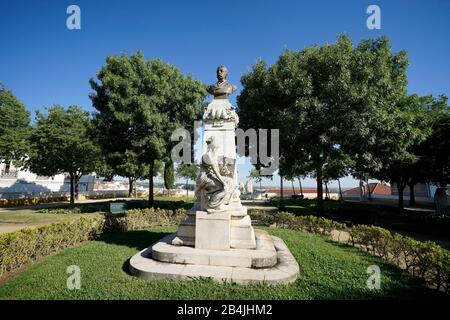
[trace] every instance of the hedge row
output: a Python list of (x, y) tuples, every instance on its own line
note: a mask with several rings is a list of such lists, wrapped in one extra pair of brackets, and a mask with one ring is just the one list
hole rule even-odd
[(345, 224), (321, 217), (311, 216), (295, 216), (294, 214), (287, 212), (280, 212), (274, 215), (273, 214), (269, 214), (262, 210), (251, 210), (249, 213), (252, 219), (261, 224), (268, 226), (274, 225), (275, 227), (302, 231), (330, 236), (332, 231), (346, 228)]
[(421, 279), (430, 287), (449, 293), (450, 289), (450, 252), (435, 243), (431, 241), (423, 242), (395, 233), (393, 234), (387, 230), (379, 227), (362, 225), (357, 225), (350, 232), (350, 241), (355, 246), (359, 246), (376, 255), (395, 264), (411, 273), (412, 275)]
[(147, 228), (164, 225), (176, 225), (185, 217), (185, 210), (178, 210), (174, 211), (159, 209), (149, 209), (135, 210), (129, 210), (127, 215), (121, 217), (107, 216), (86, 216), (82, 215), (76, 219), (66, 220), (48, 225), (32, 229), (26, 228), (15, 232), (0, 234), (0, 277), (7, 273), (18, 269), (42, 257), (59, 252), (64, 249), (78, 244), (84, 241), (96, 239), (104, 232), (126, 231)]
[(115, 216), (109, 216), (105, 221), (105, 230), (109, 232), (126, 231), (143, 229), (158, 226), (178, 225), (186, 215), (186, 211), (183, 209), (178, 209), (174, 211), (165, 209), (144, 208), (146, 209), (136, 209), (128, 210), (126, 215), (114, 217)]
[[(363, 225), (358, 225), (351, 228), (349, 243), (356, 247), (364, 249), (370, 253), (393, 263), (399, 267), (411, 273), (412, 275), (421, 279), (430, 287), (449, 293), (450, 289), (450, 251), (443, 248), (432, 241), (422, 242), (390, 231), (380, 227)], [(341, 230), (345, 228), (345, 224), (340, 223), (324, 218), (313, 216), (295, 216), (294, 214), (286, 212), (280, 212), (274, 215), (258, 210), (250, 211), (251, 218), (264, 225), (274, 225), (275, 227), (286, 228), (330, 236), (333, 229)]]
[(8, 272), (15, 270), (40, 258), (57, 252), (68, 247), (71, 247), (84, 241), (94, 239), (102, 233), (105, 219), (101, 216), (91, 217), (82, 216), (73, 220), (67, 220), (59, 222), (33, 229), (27, 228), (11, 233), (0, 234), (0, 276)]
[(34, 205), (44, 203), (46, 203), (68, 201), (68, 197), (64, 196), (61, 196), (57, 197), (44, 197), (34, 198), (12, 199), (0, 199), (0, 207), (22, 206), (25, 205)]

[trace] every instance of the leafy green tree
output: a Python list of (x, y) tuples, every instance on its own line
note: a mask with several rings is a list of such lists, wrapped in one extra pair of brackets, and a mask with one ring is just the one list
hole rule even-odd
[(164, 165), (164, 186), (168, 191), (170, 195), (170, 190), (173, 189), (173, 188), (175, 184), (175, 178), (174, 165), (171, 159), (167, 159)]
[[(415, 199), (414, 186), (418, 183), (424, 183), (426, 182), (439, 184), (444, 182), (445, 186), (449, 182), (449, 153), (450, 143), (448, 137), (450, 130), (448, 125), (450, 122), (449, 106), (447, 104), (447, 97), (443, 96), (436, 98), (432, 96), (419, 97), (416, 95), (410, 95), (404, 102), (402, 108), (407, 123), (414, 135), (415, 139), (409, 139), (410, 143), (402, 156), (389, 161), (388, 165), (383, 168), (380, 173), (385, 175), (385, 179), (396, 184), (399, 195), (399, 208), (403, 208), (403, 199), (404, 187), (409, 186), (410, 196), (409, 205), (415, 205)], [(398, 147), (398, 142), (393, 145)]]
[(389, 115), (389, 110), (393, 109), (406, 91), (406, 72), (407, 60), (404, 52), (393, 53), (387, 38), (363, 41), (357, 47), (353, 47), (352, 42), (347, 36), (340, 36), (335, 44), (309, 47), (297, 52), (286, 50), (270, 68), (262, 61), (258, 61), (250, 72), (240, 78), (244, 88), (238, 99), (240, 122), (242, 128), (264, 128), (269, 123), (280, 130), (280, 153), (284, 159), (280, 163), (281, 172), (289, 173), (291, 167), (299, 163), (307, 169), (306, 171), (315, 177), (317, 182), (318, 208), (320, 214), (323, 210), (323, 182), (326, 178), (324, 170), (336, 159), (344, 159), (350, 162), (345, 165), (351, 167), (356, 159), (361, 163), (370, 156), (372, 146), (377, 143), (377, 139), (387, 138), (382, 130), (377, 131), (378, 114)]
[(155, 174), (155, 161), (170, 158), (170, 152), (174, 144), (170, 138), (174, 130), (178, 128), (184, 128), (193, 132), (194, 121), (200, 118), (203, 107), (202, 103), (207, 94), (205, 86), (190, 76), (183, 75), (175, 66), (163, 63), (160, 59), (150, 60), (145, 60), (141, 51), (132, 55), (110, 56), (106, 59), (106, 63), (97, 74), (98, 81), (90, 80), (91, 87), (95, 92), (90, 95), (94, 106), (97, 110), (95, 117), (96, 124), (103, 133), (105, 139), (115, 139), (109, 149), (125, 156), (131, 152), (136, 160), (148, 167), (149, 185), (149, 206), (153, 206), (153, 178)]
[(0, 161), (13, 161), (17, 163), (21, 161), (25, 157), (27, 149), (27, 137), (29, 133), (30, 119), (30, 115), (23, 104), (14, 96), (12, 92), (7, 89), (0, 82)]
[(75, 189), (77, 184), (82, 175), (91, 173), (95, 171), (101, 157), (100, 149), (93, 139), (92, 134), (92, 123), (88, 113), (84, 111), (78, 106), (71, 106), (66, 109), (60, 106), (56, 105), (46, 109), (47, 114), (36, 112), (36, 121), (32, 128), (30, 138), (30, 151), (28, 155), (27, 164), (28, 168), (36, 174), (52, 176), (57, 174), (68, 173), (70, 177), (70, 204), (74, 205)]
[(199, 165), (195, 163), (187, 164), (182, 164), (178, 165), (176, 171), (176, 175), (179, 177), (186, 179), (186, 196), (188, 196), (189, 184), (189, 180), (195, 181), (199, 173), (200, 169)]
[(432, 105), (433, 114), (431, 127), (432, 133), (421, 145), (420, 150), (421, 154), (429, 161), (429, 171), (428, 182), (432, 182), (438, 185), (446, 185), (450, 184), (450, 133), (450, 108), (448, 104), (448, 100), (446, 96), (440, 96)]

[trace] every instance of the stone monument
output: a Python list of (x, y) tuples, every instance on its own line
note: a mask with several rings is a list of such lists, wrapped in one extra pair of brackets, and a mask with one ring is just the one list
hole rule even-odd
[(241, 204), (239, 187), (237, 181), (237, 171), (235, 137), (235, 131), (239, 119), (227, 97), (237, 89), (226, 80), (228, 69), (221, 65), (217, 69), (217, 83), (208, 87), (208, 92), (215, 97), (205, 111), (203, 117), (203, 153), (200, 166), (200, 173), (196, 180), (196, 203), (187, 213), (187, 217), (179, 226), (176, 234), (168, 235), (155, 244), (130, 258), (130, 270), (132, 274), (147, 279), (167, 278), (188, 279), (195, 277), (210, 277), (214, 279), (243, 283), (261, 282), (270, 284), (295, 281), (300, 268), (282, 240), (262, 231), (255, 232), (246, 208)]

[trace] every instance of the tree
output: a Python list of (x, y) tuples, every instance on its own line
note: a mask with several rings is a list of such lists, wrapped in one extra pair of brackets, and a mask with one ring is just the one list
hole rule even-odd
[(449, 182), (449, 151), (450, 143), (448, 137), (450, 132), (449, 125), (450, 121), (449, 108), (447, 104), (447, 97), (442, 95), (437, 98), (431, 96), (419, 97), (416, 95), (411, 95), (405, 102), (403, 110), (410, 119), (408, 123), (412, 124), (411, 130), (414, 130), (416, 138), (413, 140), (407, 149), (408, 153), (404, 155), (403, 161), (397, 161), (388, 172), (388, 179), (396, 184), (399, 191), (399, 207), (403, 209), (403, 189), (408, 185), (410, 196), (409, 205), (415, 205), (415, 197), (414, 186), (418, 183), (444, 183), (445, 185)]
[(192, 163), (190, 164), (181, 164), (177, 166), (176, 173), (178, 177), (185, 178), (186, 180), (186, 196), (188, 196), (189, 184), (189, 180), (195, 181), (199, 173), (200, 168), (198, 164)]
[(173, 189), (173, 188), (175, 184), (175, 180), (174, 165), (171, 159), (167, 159), (164, 165), (164, 185), (170, 195), (170, 190)]
[[(421, 99), (416, 95), (411, 95), (403, 97), (389, 115), (390, 122), (385, 132), (390, 137), (387, 139), (380, 139), (380, 148), (373, 150), (375, 157), (382, 158), (382, 168), (372, 171), (372, 175), (380, 180), (389, 182), (396, 185), (398, 190), (398, 208), (403, 210), (404, 206), (403, 196), (405, 187), (411, 184), (412, 190), (417, 182), (416, 177), (425, 176), (424, 172), (418, 173), (418, 175), (413, 174), (413, 170), (421, 170), (421, 157), (417, 155), (414, 151), (417, 147), (431, 132), (429, 124), (429, 117), (425, 109), (421, 103)], [(379, 150), (384, 152), (376, 154)]]
[(0, 83), (0, 161), (14, 161), (17, 163), (25, 157), (27, 149), (27, 137), (29, 133), (30, 114), (22, 103), (14, 96), (12, 92), (7, 89)]
[(91, 87), (95, 92), (90, 95), (94, 106), (97, 110), (95, 117), (96, 123), (107, 139), (115, 138), (116, 143), (109, 148), (123, 155), (132, 153), (140, 163), (144, 164), (148, 167), (149, 185), (149, 206), (153, 206), (153, 178), (155, 174), (155, 164), (157, 160), (167, 159), (174, 144), (170, 139), (172, 132), (178, 128), (184, 128), (193, 133), (194, 120), (199, 119), (201, 115), (203, 101), (207, 93), (204, 85), (190, 76), (183, 75), (175, 66), (163, 63), (160, 59), (150, 60), (145, 60), (141, 51), (132, 55), (110, 56), (106, 59), (106, 63), (97, 74), (98, 81), (90, 80)]
[[(324, 169), (335, 159), (351, 160), (370, 155), (372, 145), (377, 144), (378, 134), (383, 138), (383, 133), (375, 130), (378, 119), (377, 108), (383, 114), (389, 114), (388, 110), (393, 109), (406, 90), (406, 72), (407, 60), (404, 52), (392, 53), (388, 38), (364, 41), (354, 48), (350, 39), (345, 36), (340, 36), (335, 44), (319, 47), (314, 45), (299, 52), (285, 50), (273, 65), (269, 67), (262, 61), (258, 61), (250, 72), (240, 78), (244, 88), (238, 100), (240, 123), (243, 128), (264, 128), (267, 123), (280, 130), (280, 153), (284, 158), (279, 167), (287, 173), (296, 163), (300, 163), (317, 179), (318, 213), (323, 212), (323, 193)], [(351, 162), (345, 166), (352, 166)]]
[(429, 161), (429, 171), (428, 182), (432, 182), (438, 185), (446, 185), (450, 184), (450, 133), (450, 108), (448, 104), (448, 100), (446, 96), (440, 96), (432, 106), (433, 114), (431, 128), (432, 132), (425, 141), (421, 144), (420, 151)]
[(74, 206), (75, 189), (81, 176), (95, 171), (99, 160), (101, 157), (100, 149), (94, 142), (92, 136), (92, 123), (88, 113), (76, 106), (71, 106), (66, 109), (60, 106), (56, 105), (50, 108), (46, 108), (47, 114), (36, 112), (36, 121), (32, 128), (30, 138), (30, 151), (28, 155), (27, 164), (28, 168), (36, 174), (52, 176), (57, 174), (68, 173), (70, 177), (70, 204)]

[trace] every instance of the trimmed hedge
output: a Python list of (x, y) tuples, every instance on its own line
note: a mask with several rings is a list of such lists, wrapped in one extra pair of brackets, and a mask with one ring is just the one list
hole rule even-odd
[(69, 198), (66, 196), (61, 196), (59, 197), (46, 197), (34, 198), (12, 199), (0, 199), (0, 207), (22, 206), (27, 205), (34, 205), (38, 204), (45, 203), (59, 202), (68, 201)]
[(82, 215), (78, 218), (67, 220), (36, 228), (26, 228), (15, 232), (0, 234), (0, 277), (7, 273), (18, 269), (42, 257), (59, 252), (64, 249), (78, 244), (88, 240), (92, 240), (98, 238), (102, 233), (107, 232), (128, 231), (159, 226), (179, 224), (184, 217), (187, 211), (179, 209), (175, 211), (150, 208), (152, 209), (137, 209), (129, 210), (126, 216), (118, 217), (108, 215), (104, 216), (86, 216)]
[(0, 277), (6, 273), (22, 267), (40, 258), (57, 252), (61, 250), (78, 244), (84, 241), (94, 239), (103, 232), (104, 218), (100, 216), (94, 217), (88, 217), (82, 216), (77, 219), (63, 221), (33, 229), (27, 228), (11, 233), (0, 234)]
[(450, 289), (450, 252), (435, 243), (431, 241), (422, 242), (400, 234), (392, 233), (385, 229), (378, 227), (362, 225), (357, 225), (350, 232), (350, 240), (353, 245), (362, 247), (376, 255), (395, 264), (411, 273), (412, 275), (421, 279), (430, 287), (449, 293)]
[(345, 224), (321, 217), (313, 216), (295, 216), (294, 214), (287, 212), (280, 212), (276, 214), (269, 214), (262, 210), (251, 210), (249, 213), (252, 219), (263, 225), (269, 226), (273, 225), (278, 228), (290, 229), (325, 235), (326, 236), (330, 236), (332, 231), (346, 228)]
[(66, 208), (47, 208), (39, 209), (38, 208), (37, 213), (48, 214), (77, 214), (82, 213), (81, 209), (78, 207), (70, 207)]
[[(388, 230), (377, 226), (357, 225), (351, 229), (349, 243), (356, 247), (364, 249), (370, 253), (390, 262), (405, 270), (424, 281), (427, 286), (449, 293), (450, 289), (450, 251), (443, 248), (432, 241), (422, 242), (396, 233), (392, 233)], [(264, 225), (273, 225), (280, 228), (286, 228), (305, 231), (312, 233), (330, 236), (332, 230), (345, 229), (345, 224), (336, 222), (325, 218), (313, 216), (295, 216), (294, 214), (286, 212), (280, 212), (276, 214), (269, 214), (260, 210), (250, 211), (251, 218)]]
[(115, 216), (107, 215), (105, 221), (105, 231), (110, 232), (126, 231), (143, 229), (158, 226), (178, 225), (186, 216), (186, 211), (183, 209), (178, 209), (174, 211), (165, 209), (144, 208), (146, 209), (136, 209), (128, 210), (126, 215), (120, 216)]

